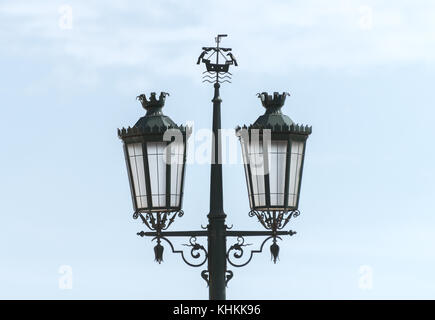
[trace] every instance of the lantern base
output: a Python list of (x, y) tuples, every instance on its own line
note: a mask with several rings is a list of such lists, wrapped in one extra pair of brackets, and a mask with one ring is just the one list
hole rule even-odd
[(185, 214), (183, 210), (172, 212), (159, 212), (155, 213), (149, 212), (145, 213), (135, 212), (132, 218), (137, 219), (138, 215), (144, 224), (151, 230), (154, 230), (160, 232), (168, 229), (170, 225), (174, 222), (176, 217), (181, 217)]
[(296, 209), (297, 210), (287, 211), (285, 210), (281, 211), (277, 211), (265, 210), (263, 211), (251, 210), (248, 215), (251, 217), (256, 216), (258, 220), (266, 229), (274, 231), (280, 230), (284, 228), (289, 222), (292, 217), (295, 218), (300, 215), (300, 211)]

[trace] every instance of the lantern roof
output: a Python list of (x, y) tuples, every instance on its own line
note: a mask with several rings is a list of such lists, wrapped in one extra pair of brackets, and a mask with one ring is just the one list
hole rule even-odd
[(308, 135), (312, 133), (312, 126), (297, 124), (288, 116), (282, 113), (281, 109), (285, 102), (286, 96), (290, 96), (286, 91), (281, 94), (274, 92), (272, 96), (266, 92), (257, 94), (261, 101), (263, 106), (266, 110), (265, 114), (259, 117), (254, 123), (249, 126), (244, 125), (243, 127), (237, 126), (236, 129), (236, 134), (242, 129), (270, 129), (276, 132), (291, 133), (295, 134)]
[(285, 102), (286, 98), (290, 93), (284, 92), (281, 94), (274, 92), (273, 95), (269, 95), (266, 91), (258, 94), (258, 96), (261, 100), (263, 106), (266, 110), (265, 114), (261, 116), (254, 122), (254, 126), (272, 127), (279, 126), (290, 126), (294, 124), (291, 118), (286, 115), (282, 113), (281, 109)]
[(162, 127), (177, 127), (174, 121), (169, 117), (163, 114), (162, 109), (164, 107), (166, 98), (169, 94), (165, 92), (160, 93), (159, 99), (156, 98), (156, 92), (151, 92), (150, 96), (148, 101), (145, 94), (138, 95), (137, 98), (141, 103), (143, 108), (147, 111), (146, 115), (140, 118), (133, 127), (140, 129), (144, 129), (147, 127), (151, 128), (155, 126)]
[(174, 128), (186, 133), (186, 129), (183, 125), (179, 126), (169, 117), (163, 114), (162, 109), (164, 107), (166, 98), (170, 94), (165, 92), (161, 92), (158, 100), (155, 92), (151, 92), (148, 100), (145, 94), (140, 94), (137, 98), (141, 103), (143, 108), (147, 111), (145, 115), (139, 119), (133, 127), (118, 129), (118, 137), (123, 138), (129, 136), (135, 136), (144, 134), (159, 133), (164, 133), (168, 129)]

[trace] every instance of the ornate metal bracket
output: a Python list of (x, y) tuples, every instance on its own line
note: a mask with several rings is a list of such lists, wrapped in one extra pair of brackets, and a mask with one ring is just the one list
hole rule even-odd
[[(164, 248), (161, 244), (161, 240), (166, 241), (169, 245), (171, 249), (172, 253), (176, 253), (180, 254), (184, 262), (188, 265), (194, 267), (198, 267), (203, 265), (207, 261), (208, 257), (208, 253), (204, 246), (196, 242), (197, 240), (196, 236), (191, 236), (188, 244), (183, 244), (183, 246), (191, 247), (190, 255), (196, 262), (191, 262), (187, 260), (184, 254), (184, 250), (175, 250), (174, 246), (168, 238), (162, 235), (157, 234), (151, 241), (157, 240), (157, 244), (154, 248), (155, 256), (155, 261), (159, 263), (163, 262), (163, 254)], [(147, 236), (147, 232), (141, 231), (136, 234), (142, 237)]]
[(251, 217), (256, 216), (258, 220), (266, 229), (274, 231), (281, 230), (286, 226), (292, 217), (295, 218), (299, 216), (300, 212), (299, 210), (274, 212), (268, 211), (261, 211), (251, 210), (248, 215)]
[[(258, 253), (262, 252), (262, 249), (264, 244), (271, 236), (266, 239), (261, 246), (260, 250), (253, 250), (251, 251), (249, 259), (244, 263), (239, 264), (230, 260), (233, 258), (237, 259), (241, 259), (244, 255), (244, 251), (243, 247), (245, 247), (250, 245), (252, 244), (245, 244), (245, 241), (243, 236), (239, 236), (238, 238), (237, 236), (237, 243), (233, 245), (228, 249), (227, 254), (227, 260), (232, 266), (237, 267), (242, 267), (246, 265), (250, 262), (252, 258), (254, 253)], [(230, 255), (231, 251), (235, 251), (232, 254), (231, 253)]]
[[(252, 259), (255, 253), (261, 253), (265, 244), (269, 239), (273, 239), (273, 244), (270, 246), (271, 258), (275, 264), (278, 259), (279, 253), (279, 247), (277, 243), (277, 239), (283, 240), (280, 236), (275, 235), (271, 235), (266, 238), (262, 243), (259, 249), (250, 251), (249, 257), (246, 261), (242, 263), (238, 263), (237, 260), (232, 259), (241, 259), (244, 255), (244, 249), (242, 248), (252, 244), (245, 244), (245, 240), (244, 240), (243, 236), (237, 236), (237, 243), (233, 245), (228, 249), (227, 254), (227, 260), (232, 266), (237, 267), (242, 267), (247, 265)], [(297, 233), (293, 231), (289, 231), (288, 234), (292, 236)]]
[[(147, 232), (143, 231), (136, 233), (142, 237), (147, 236), (152, 237), (152, 241), (156, 240), (158, 244), (154, 247), (155, 259), (160, 264), (163, 260), (163, 254), (164, 248), (161, 243), (164, 241), (168, 243), (173, 253), (179, 253), (186, 264), (193, 267), (198, 267), (204, 265), (208, 258), (208, 253), (205, 247), (197, 242), (197, 237), (209, 237), (209, 230), (183, 231), (157, 231)], [(272, 259), (275, 263), (278, 259), (279, 247), (277, 243), (277, 239), (282, 240), (280, 236), (289, 235), (291, 236), (297, 233), (291, 230), (290, 231), (276, 230), (258, 231), (228, 230), (230, 228), (226, 225), (225, 237), (236, 237), (237, 241), (226, 251), (226, 259), (231, 266), (238, 267), (242, 267), (248, 264), (252, 259), (255, 253), (261, 253), (265, 244), (269, 239), (274, 239), (270, 249)], [(245, 236), (266, 237), (258, 250), (250, 250), (247, 261), (241, 262), (246, 250), (245, 247), (250, 246), (245, 241)], [(190, 253), (192, 259), (187, 260), (184, 250), (176, 250), (173, 244), (169, 241), (168, 237), (189, 237), (189, 243), (183, 245), (191, 248)], [(233, 277), (233, 272), (230, 270), (226, 270), (225, 281), (226, 286)], [(201, 276), (209, 286), (209, 270), (202, 270)]]
[(144, 224), (151, 230), (160, 231), (167, 230), (174, 221), (177, 216), (181, 218), (185, 213), (181, 210), (176, 212), (167, 212), (161, 213), (159, 212), (154, 215), (153, 213), (135, 213), (132, 217), (136, 219), (139, 216)]

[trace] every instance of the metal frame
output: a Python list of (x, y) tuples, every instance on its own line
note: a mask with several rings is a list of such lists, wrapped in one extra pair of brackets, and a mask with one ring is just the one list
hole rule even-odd
[[(134, 210), (134, 218), (137, 218), (139, 213), (144, 212), (176, 212), (181, 210), (183, 194), (187, 146), (187, 142), (190, 128), (177, 127), (179, 128), (157, 127), (159, 128), (153, 128), (151, 132), (135, 130), (132, 128), (119, 130), (119, 135), (124, 142), (124, 150), (132, 198)], [(166, 143), (166, 147), (173, 142), (171, 141), (163, 141), (164, 132), (169, 129), (177, 129), (181, 131), (183, 138), (183, 164), (181, 172), (180, 199), (178, 206), (171, 206), (170, 201), (171, 179), (170, 164), (166, 164), (166, 195), (165, 206), (154, 206), (152, 200), (149, 164), (147, 145), (150, 142), (157, 142)], [(130, 165), (128, 150), (128, 145), (135, 143), (141, 143), (145, 175), (145, 182), (147, 190), (147, 208), (140, 208), (137, 206), (136, 193), (134, 189), (131, 164)]]
[[(307, 127), (299, 127), (296, 131), (296, 126), (282, 127), (260, 128), (253, 126), (247, 127), (245, 127), (236, 129), (236, 133), (239, 137), (242, 147), (242, 152), (248, 152), (248, 146), (250, 143), (252, 136), (252, 130), (259, 130), (259, 147), (263, 149), (263, 158), (265, 162), (264, 166), (266, 171), (268, 163), (268, 157), (264, 155), (268, 154), (268, 145), (263, 143), (263, 130), (271, 130), (271, 137), (272, 141), (287, 141), (285, 177), (284, 188), (284, 201), (283, 206), (278, 205), (270, 206), (270, 183), (269, 174), (264, 174), (265, 196), (265, 206), (260, 206), (255, 202), (252, 176), (249, 159), (249, 155), (243, 158), (248, 161), (244, 170), (248, 170), (247, 176), (248, 190), (248, 196), (251, 197), (250, 202), (251, 210), (267, 211), (286, 210), (290, 211), (298, 209), (303, 167), (305, 155), (306, 140), (311, 132), (311, 128)], [(291, 149), (293, 141), (299, 141), (303, 142), (303, 150), (301, 156), (301, 169), (299, 173), (298, 192), (295, 206), (288, 206), (288, 200), (290, 179), (289, 172), (291, 164)], [(243, 135), (242, 130), (246, 130), (247, 134), (248, 141), (245, 141), (242, 136)]]
[[(208, 252), (205, 247), (197, 243), (196, 242), (197, 237), (209, 237), (209, 231), (167, 231), (147, 232), (141, 231), (136, 234), (142, 237), (152, 237), (152, 241), (157, 240), (159, 244), (161, 240), (165, 240), (170, 246), (173, 253), (177, 253), (181, 255), (183, 261), (188, 265), (194, 267), (200, 267), (208, 260)], [(280, 236), (287, 235), (293, 236), (297, 233), (291, 230), (287, 231), (231, 231), (227, 230), (224, 235), (227, 237), (237, 237), (237, 242), (228, 249), (226, 253), (226, 259), (233, 267), (242, 267), (247, 265), (253, 258), (254, 254), (262, 252), (265, 244), (268, 240), (272, 239), (275, 243), (277, 239), (283, 240)], [(203, 260), (197, 263), (190, 262), (185, 257), (184, 250), (175, 250), (175, 247), (169, 239), (171, 237), (189, 237), (190, 239), (188, 244), (184, 244), (182, 246), (191, 247), (190, 255), (194, 259), (200, 259), (200, 254), (196, 253), (200, 250), (204, 253)], [(240, 264), (232, 260), (232, 258), (239, 259), (243, 258), (244, 254), (243, 247), (251, 245), (252, 244), (244, 244), (244, 237), (248, 236), (265, 236), (266, 238), (261, 244), (259, 249), (250, 250), (249, 257), (246, 261)], [(232, 257), (230, 253), (235, 250)], [(233, 272), (230, 270), (226, 270), (226, 272)], [(207, 282), (209, 285), (209, 280), (205, 279)]]

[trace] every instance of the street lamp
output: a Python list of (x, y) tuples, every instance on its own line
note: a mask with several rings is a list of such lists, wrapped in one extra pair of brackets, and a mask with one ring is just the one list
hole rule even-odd
[[(284, 228), (291, 218), (299, 215), (298, 207), (306, 140), (311, 132), (311, 127), (298, 125), (280, 111), (286, 99), (289, 94), (285, 92), (281, 94), (274, 92), (273, 97), (264, 92), (258, 95), (266, 112), (255, 121), (251, 126), (236, 127), (236, 135), (240, 138), (249, 202), (251, 210), (248, 215), (257, 217), (262, 226), (275, 232)], [(278, 256), (279, 248), (274, 237), (271, 247), (272, 260), (276, 263)]]
[[(118, 130), (118, 134), (124, 143), (124, 150), (134, 211), (134, 218), (140, 217), (147, 227), (157, 231), (166, 230), (174, 220), (177, 214), (180, 218), (184, 214), (181, 209), (182, 203), (186, 156), (186, 141), (190, 132), (190, 128), (176, 125), (170, 118), (162, 113), (166, 98), (170, 94), (162, 92), (157, 100), (155, 92), (151, 94), (148, 101), (143, 93), (137, 97), (147, 112), (145, 116), (140, 118), (132, 128)], [(159, 240), (155, 249), (156, 261), (162, 263), (163, 248)]]
[[(227, 268), (227, 263), (235, 267), (246, 266), (252, 259), (254, 254), (262, 252), (264, 245), (269, 240), (273, 240), (270, 249), (273, 261), (277, 261), (279, 250), (277, 242), (284, 235), (295, 235), (294, 230), (282, 231), (291, 218), (299, 215), (298, 207), (306, 140), (311, 131), (311, 127), (297, 125), (280, 111), (288, 93), (269, 95), (265, 93), (258, 94), (267, 112), (258, 118), (254, 125), (235, 128), (241, 143), (250, 207), (250, 216), (256, 216), (266, 230), (262, 231), (243, 231), (233, 230), (225, 224), (226, 215), (223, 208), (223, 192), (221, 154), (221, 108), (220, 85), (231, 80), (230, 65), (238, 66), (230, 48), (220, 48), (221, 38), (227, 35), (217, 35), (215, 47), (204, 47), (196, 64), (204, 63), (207, 69), (203, 73), (203, 82), (214, 83), (213, 112), (213, 121), (212, 128), (216, 143), (213, 144), (210, 178), (210, 210), (207, 216), (209, 223), (203, 230), (185, 231), (166, 231), (176, 218), (183, 216), (182, 205), (187, 140), (191, 132), (191, 128), (176, 125), (171, 119), (161, 113), (168, 93), (162, 92), (158, 100), (153, 92), (148, 101), (143, 93), (137, 97), (148, 112), (133, 127), (118, 129), (118, 136), (124, 141), (124, 150), (134, 210), (133, 218), (140, 218), (150, 231), (140, 231), (137, 235), (150, 237), (157, 243), (154, 249), (156, 262), (163, 262), (163, 241), (167, 243), (172, 252), (180, 254), (184, 262), (193, 267), (199, 267), (208, 262), (207, 269), (201, 271), (201, 275), (209, 287), (209, 299), (225, 300), (227, 283), (233, 276), (233, 272)], [(259, 248), (251, 251), (245, 256), (246, 243), (244, 238), (250, 236), (265, 237)], [(172, 237), (190, 237), (186, 246), (190, 248), (190, 257), (182, 250), (176, 250), (170, 239)], [(205, 237), (207, 241), (207, 248), (196, 241), (198, 237)], [(227, 248), (226, 240), (235, 237), (237, 242)]]
[[(147, 112), (145, 116), (140, 118), (132, 128), (118, 130), (118, 134), (124, 143), (124, 149), (133, 203), (135, 217), (141, 213), (161, 213), (180, 212), (182, 203), (183, 188), (186, 153), (186, 134), (190, 131), (185, 127), (176, 125), (170, 118), (161, 112), (168, 94), (163, 91), (157, 101), (155, 93), (151, 93), (149, 102), (144, 94), (140, 94), (137, 98)], [(172, 137), (177, 138), (172, 142)]]

